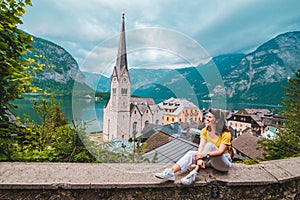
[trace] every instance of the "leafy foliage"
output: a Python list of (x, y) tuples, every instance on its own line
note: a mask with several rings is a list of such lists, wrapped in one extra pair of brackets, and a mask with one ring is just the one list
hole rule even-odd
[(144, 149), (141, 145), (128, 143), (125, 146), (121, 145), (122, 141), (102, 142), (96, 142), (90, 139), (90, 136), (86, 132), (87, 122), (82, 121), (78, 122), (73, 121), (71, 125), (68, 122), (61, 110), (59, 103), (55, 103), (53, 94), (49, 100), (41, 98), (39, 102), (33, 101), (33, 107), (41, 119), (41, 123), (39, 124), (32, 120), (29, 116), (25, 117), (25, 125), (22, 125), (20, 121), (16, 120), (9, 124), (9, 127), (2, 127), (0, 130), (3, 136), (0, 141), (0, 161), (7, 161), (62, 162), (90, 162), (113, 163), (121, 163), (144, 162), (142, 155)]
[(285, 96), (283, 99), (283, 104), (285, 108), (283, 111), (282, 115), (287, 117), (284, 122), (284, 126), (279, 127), (279, 131), (276, 135), (274, 139), (264, 139), (260, 142), (262, 147), (266, 152), (265, 159), (278, 159), (290, 157), (300, 156), (300, 120), (299, 122), (300, 116), (300, 69), (295, 73), (295, 78), (292, 78), (288, 81), (289, 87), (284, 87), (285, 92)]
[(84, 130), (78, 128), (74, 122), (72, 127), (66, 122), (68, 122), (60, 108), (60, 105), (54, 102), (54, 98), (52, 94), (49, 102), (44, 99), (40, 99), (40, 103), (34, 102), (34, 108), (41, 118), (42, 122), (40, 125), (33, 121), (27, 117), (26, 126), (20, 126), (20, 123), (16, 121), (6, 128), (1, 130), (6, 133), (6, 140), (1, 140), (1, 146), (0, 157), (2, 161), (33, 161), (80, 162), (95, 162), (96, 160), (87, 150), (79, 136), (84, 134)]
[(10, 0), (2, 0), (0, 3), (0, 63), (1, 66), (0, 71), (0, 106), (9, 105), (9, 101), (19, 98), (22, 92), (25, 92), (26, 86), (30, 86), (32, 78), (29, 74), (25, 72), (29, 67), (29, 61), (22, 57), (27, 51), (33, 48), (31, 45), (32, 40), (32, 36), (25, 34), (17, 28), (17, 24), (22, 24), (21, 18), (25, 11), (25, 5), (31, 5), (30, 0), (18, 0), (14, 1)]

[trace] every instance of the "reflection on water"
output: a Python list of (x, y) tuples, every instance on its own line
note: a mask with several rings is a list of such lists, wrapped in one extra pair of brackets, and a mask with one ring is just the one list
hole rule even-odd
[[(104, 104), (100, 103), (96, 103), (92, 101), (85, 99), (73, 99), (73, 103), (71, 98), (59, 98), (54, 101), (60, 103), (60, 106), (65, 116), (71, 124), (71, 120), (75, 120), (79, 121), (83, 120), (88, 122), (87, 132), (92, 132), (102, 130), (103, 116), (103, 112)], [(17, 116), (20, 116), (23, 121), (24, 118), (23, 114), (29, 115), (35, 122), (41, 123), (41, 120), (33, 108), (33, 101), (40, 102), (39, 98), (35, 97), (25, 97), (24, 99), (13, 101), (19, 107), (12, 112)]]
[[(61, 108), (65, 116), (71, 124), (72, 119), (79, 121), (83, 120), (88, 123), (86, 132), (93, 132), (102, 130), (103, 124), (103, 109), (105, 105), (102, 103), (96, 103), (90, 99), (76, 98), (70, 99), (72, 98), (61, 98), (54, 100), (60, 103)], [(13, 110), (14, 114), (21, 117), (21, 119), (24, 119), (23, 114), (29, 115), (34, 120), (40, 124), (41, 120), (35, 112), (33, 108), (33, 104), (32, 101), (39, 101), (39, 98), (33, 97), (27, 97), (21, 100), (16, 100), (14, 103), (20, 108)], [(277, 109), (283, 109), (282, 105), (268, 105), (258, 104), (240, 103), (236, 104), (230, 103), (226, 105), (228, 110), (239, 110), (245, 108), (265, 108), (275, 113), (277, 112)], [(206, 108), (210, 108), (210, 103), (204, 104), (203, 103), (199, 106)]]

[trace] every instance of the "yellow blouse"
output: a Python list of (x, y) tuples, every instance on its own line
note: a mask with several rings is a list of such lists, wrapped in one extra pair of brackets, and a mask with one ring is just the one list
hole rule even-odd
[(205, 138), (207, 142), (210, 142), (214, 144), (218, 147), (221, 145), (219, 144), (231, 145), (231, 133), (228, 131), (222, 133), (218, 138), (214, 138), (210, 137), (206, 128), (203, 128), (201, 132), (201, 134), (200, 138)]

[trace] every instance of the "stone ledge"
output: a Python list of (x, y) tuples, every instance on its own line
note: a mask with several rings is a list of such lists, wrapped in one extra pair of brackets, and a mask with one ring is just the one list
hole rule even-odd
[[(105, 189), (110, 188), (143, 188), (168, 187), (174, 187), (174, 183), (167, 182), (154, 177), (154, 173), (162, 171), (165, 168), (171, 166), (170, 164), (101, 164), (76, 163), (0, 163), (0, 189), (56, 189), (60, 188), (67, 189), (92, 189), (101, 188)], [(212, 169), (205, 169), (200, 172), (199, 178), (194, 185), (199, 186), (218, 182), (229, 186), (248, 185), (266, 185), (278, 183), (282, 183), (293, 180), (299, 180), (300, 174), (300, 158), (289, 158), (291, 159), (278, 160), (265, 162), (255, 165), (234, 164), (228, 173), (224, 173), (218, 172)], [(180, 178), (186, 174), (179, 174), (175, 181), (175, 185), (180, 187)]]
[(255, 199), (300, 199), (300, 158), (291, 158), (287, 159), (265, 162), (255, 165), (234, 164), (228, 173), (222, 173), (208, 168), (201, 171), (198, 180), (191, 186), (184, 186), (180, 184), (180, 178), (186, 174), (178, 174), (174, 183), (161, 180), (154, 177), (155, 172), (160, 172), (165, 168), (173, 164), (100, 164), (78, 163), (0, 163), (0, 199), (73, 199), (165, 199)]

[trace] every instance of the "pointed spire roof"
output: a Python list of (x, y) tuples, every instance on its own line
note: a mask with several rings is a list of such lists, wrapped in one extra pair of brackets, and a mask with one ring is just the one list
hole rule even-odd
[(125, 68), (126, 69), (128, 70), (127, 65), (127, 56), (126, 47), (125, 30), (125, 23), (124, 21), (125, 17), (125, 13), (123, 10), (122, 15), (122, 25), (121, 30), (119, 43), (118, 52), (116, 63), (116, 66), (115, 66), (118, 78), (121, 76)]

